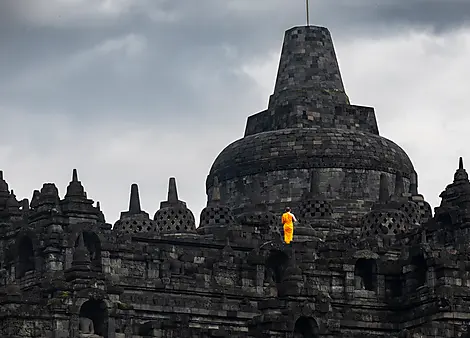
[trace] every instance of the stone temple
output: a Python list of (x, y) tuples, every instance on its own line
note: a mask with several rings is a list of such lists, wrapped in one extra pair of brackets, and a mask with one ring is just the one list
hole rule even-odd
[[(351, 105), (345, 92), (330, 33), (325, 27), (294, 27), (286, 32), (275, 87), (266, 110), (249, 117), (243, 138), (226, 147), (215, 160), (206, 181), (208, 201), (200, 216), (198, 228), (194, 215), (178, 195), (175, 178), (170, 178), (167, 198), (153, 215), (141, 210), (138, 185), (131, 185), (129, 208), (114, 225), (107, 223), (98, 203), (89, 199), (75, 169), (64, 197), (60, 197), (55, 184), (47, 183), (33, 193), (31, 201), (17, 199), (0, 171), (0, 337), (25, 338), (103, 337), (107, 338), (180, 337), (281, 337), (285, 338), (354, 337), (470, 337), (470, 183), (461, 158), (452, 183), (443, 190), (441, 205), (433, 210), (418, 191), (418, 177), (408, 156), (397, 144), (380, 136), (373, 108)], [(290, 206), (299, 219), (291, 246), (283, 243), (280, 216), (285, 206)]]

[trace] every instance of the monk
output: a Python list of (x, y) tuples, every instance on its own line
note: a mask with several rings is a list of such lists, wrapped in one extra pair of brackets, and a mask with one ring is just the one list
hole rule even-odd
[(298, 222), (294, 215), (291, 211), (290, 207), (285, 208), (285, 212), (282, 216), (282, 222), (284, 230), (284, 240), (286, 244), (290, 244), (293, 238), (294, 224), (294, 222)]

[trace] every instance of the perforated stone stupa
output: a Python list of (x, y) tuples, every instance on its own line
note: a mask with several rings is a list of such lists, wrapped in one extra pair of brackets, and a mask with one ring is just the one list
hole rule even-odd
[[(440, 196), (442, 201), (433, 214), (430, 206), (418, 191), (418, 177), (408, 156), (398, 145), (380, 136), (373, 108), (351, 105), (345, 92), (330, 33), (325, 27), (293, 27), (286, 32), (275, 87), (266, 110), (248, 118), (244, 137), (225, 148), (216, 159), (207, 178), (207, 205), (200, 214), (198, 227), (193, 213), (178, 195), (175, 177), (169, 180), (167, 198), (150, 213), (141, 209), (138, 184), (131, 184), (129, 207), (113, 225), (107, 223), (99, 203), (89, 198), (75, 169), (64, 198), (52, 182), (33, 192), (31, 200), (19, 200), (0, 170), (0, 337), (76, 338), (221, 337), (248, 338), (324, 338), (470, 337), (470, 245), (470, 182), (462, 158), (452, 181)], [(283, 244), (280, 217), (285, 206), (290, 206), (299, 218), (291, 245)]]

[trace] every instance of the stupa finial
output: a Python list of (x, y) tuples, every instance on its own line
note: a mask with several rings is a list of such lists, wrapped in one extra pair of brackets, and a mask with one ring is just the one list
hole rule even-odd
[(138, 185), (134, 183), (134, 184), (131, 185), (131, 189), (129, 207), (129, 213), (134, 214), (140, 213), (141, 211), (140, 199)]
[(307, 26), (311, 25), (310, 24), (309, 13), (309, 0), (306, 0), (306, 10)]

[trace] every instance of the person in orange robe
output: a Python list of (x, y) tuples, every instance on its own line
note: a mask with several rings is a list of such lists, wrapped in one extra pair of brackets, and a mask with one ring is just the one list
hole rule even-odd
[(294, 222), (298, 222), (297, 221), (294, 215), (289, 207), (285, 208), (285, 212), (282, 216), (282, 222), (284, 230), (284, 240), (286, 244), (290, 244), (293, 238), (294, 224)]

